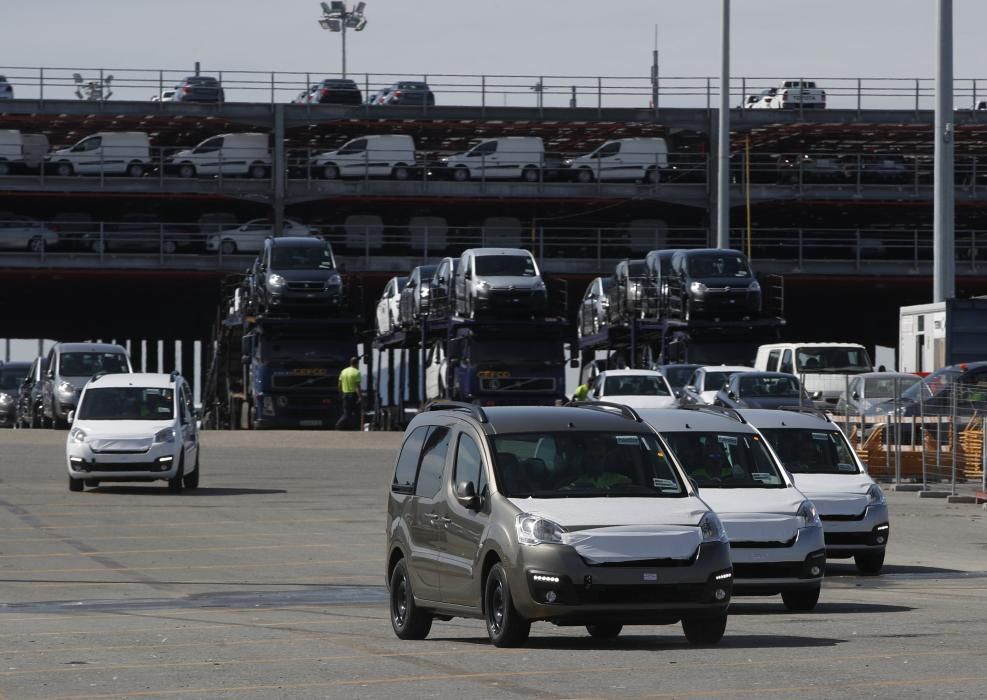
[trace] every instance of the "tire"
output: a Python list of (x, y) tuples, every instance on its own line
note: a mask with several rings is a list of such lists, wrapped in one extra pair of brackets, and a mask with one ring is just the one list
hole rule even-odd
[(608, 640), (617, 639), (624, 625), (611, 623), (603, 623), (601, 624), (594, 624), (586, 625), (587, 631), (592, 638), (597, 639)]
[(808, 612), (812, 610), (816, 607), (822, 586), (817, 586), (812, 588), (804, 588), (787, 590), (782, 592), (782, 598), (786, 608), (792, 611)]
[(71, 163), (65, 162), (59, 162), (55, 168), (55, 172), (57, 176), (66, 177), (74, 175), (74, 169)]
[(105, 239), (102, 240), (98, 239), (93, 241), (90, 246), (93, 253), (104, 253), (108, 251), (108, 246)]
[(326, 165), (323, 170), (323, 175), (324, 179), (329, 180), (334, 180), (339, 178), (339, 170), (336, 166), (332, 165)]
[(464, 182), (469, 180), (470, 178), (469, 170), (465, 167), (458, 167), (453, 170), (453, 180), (459, 182)]
[(651, 184), (655, 184), (659, 181), (659, 177), (657, 171), (654, 167), (651, 167), (646, 170), (644, 179), (645, 183)]
[(502, 564), (498, 562), (491, 569), (486, 580), (484, 588), (483, 608), (489, 639), (496, 647), (509, 648), (522, 646), (528, 638), (530, 631), (530, 621), (522, 617), (514, 607), (506, 572)]
[(538, 182), (540, 173), (538, 169), (534, 167), (528, 167), (524, 168), (522, 172), (522, 180), (531, 183)]
[(35, 237), (29, 240), (28, 247), (29, 252), (37, 253), (41, 253), (45, 251), (46, 247), (46, 243), (44, 239), (40, 237)]
[(688, 641), (695, 645), (710, 645), (718, 643), (722, 638), (725, 631), (727, 620), (727, 614), (723, 613), (715, 617), (693, 618), (683, 618), (682, 623), (683, 630)]
[(172, 478), (168, 479), (168, 490), (173, 493), (180, 493), (183, 489), (184, 467), (184, 456), (182, 456), (176, 475)]
[(142, 177), (144, 174), (144, 166), (139, 163), (132, 163), (128, 165), (126, 173), (128, 177)]
[(234, 255), (237, 251), (237, 247), (235, 242), (230, 240), (225, 240), (221, 242), (219, 249), (221, 253), (225, 255)]
[(854, 561), (858, 572), (864, 575), (873, 576), (879, 575), (883, 566), (885, 558), (885, 550), (878, 552), (870, 552), (854, 555)]
[(85, 479), (84, 482), (85, 486), (92, 488), (96, 488), (100, 485), (100, 481), (97, 479)]
[(593, 182), (595, 178), (592, 172), (589, 168), (580, 168), (576, 174), (576, 181), (580, 183), (588, 184)]
[(251, 178), (258, 179), (262, 179), (267, 177), (267, 169), (265, 165), (259, 164), (255, 164), (250, 167), (249, 173)]
[(4, 161), (0, 161), (0, 176), (8, 175), (10, 171), (10, 167), (8, 163)]
[(183, 474), (183, 485), (185, 489), (190, 489), (190, 490), (198, 488), (199, 484), (200, 470), (199, 456), (197, 453), (194, 472), (193, 470), (190, 474)]
[(72, 492), (80, 492), (84, 490), (85, 486), (84, 481), (80, 479), (74, 479), (69, 475), (69, 490)]
[(393, 168), (392, 175), (393, 179), (400, 181), (407, 181), (410, 177), (410, 172), (407, 166), (400, 165)]
[(389, 586), (390, 598), (390, 616), (392, 627), (397, 637), (404, 640), (421, 640), (426, 638), (430, 630), (433, 620), (432, 615), (418, 608), (415, 603), (405, 560), (401, 559), (395, 566), (390, 578)]
[(195, 166), (189, 163), (184, 163), (179, 166), (178, 171), (178, 175), (183, 178), (191, 178), (196, 176), (196, 170)]
[(164, 253), (170, 255), (176, 253), (177, 249), (177, 243), (172, 240), (165, 240), (162, 244), (162, 249)]

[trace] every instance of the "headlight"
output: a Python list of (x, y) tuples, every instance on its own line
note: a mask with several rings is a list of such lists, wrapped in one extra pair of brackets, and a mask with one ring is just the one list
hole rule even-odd
[(271, 288), (282, 288), (285, 284), (285, 279), (281, 275), (277, 274), (271, 274), (268, 278), (268, 283)]
[(727, 536), (721, 522), (716, 514), (712, 512), (707, 512), (698, 523), (703, 537), (702, 541), (706, 542), (727, 541)]
[(62, 381), (64, 382), (60, 382), (57, 388), (58, 393), (65, 394), (69, 394), (74, 395), (75, 391), (75, 387), (68, 382)]
[(762, 289), (761, 288), (759, 284), (755, 279), (751, 284), (749, 288), (749, 291), (754, 292), (758, 292)]
[(535, 283), (533, 287), (536, 290), (541, 291), (547, 289), (543, 280), (539, 279)]
[(9, 394), (5, 393), (0, 393), (0, 405), (7, 405), (13, 402), (13, 398)]
[(154, 443), (173, 443), (175, 440), (175, 432), (173, 428), (166, 428), (157, 432), (154, 437)]
[(875, 483), (870, 486), (867, 492), (868, 501), (868, 505), (882, 505), (886, 503), (886, 499), (883, 491), (878, 484)]
[(480, 280), (477, 284), (478, 289), (483, 289), (485, 290), (490, 288), (490, 283), (484, 280)]
[(341, 284), (342, 280), (339, 274), (333, 273), (335, 274), (330, 275), (326, 283), (327, 286), (337, 286)]
[(86, 443), (88, 439), (86, 432), (79, 428), (73, 428), (70, 432), (69, 436), (72, 442), (81, 443)]
[(815, 505), (810, 501), (806, 500), (801, 503), (796, 515), (798, 517), (803, 519), (803, 527), (821, 526), (821, 521), (819, 517)]
[(695, 281), (690, 284), (690, 291), (695, 292), (704, 292), (707, 290), (707, 286), (703, 282)]
[(564, 530), (561, 526), (540, 516), (527, 513), (521, 513), (516, 518), (516, 527), (518, 543), (532, 546), (544, 543), (561, 543)]

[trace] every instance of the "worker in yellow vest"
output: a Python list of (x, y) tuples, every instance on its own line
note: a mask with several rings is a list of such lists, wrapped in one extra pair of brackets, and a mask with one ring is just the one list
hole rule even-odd
[(352, 356), (349, 366), (341, 371), (338, 380), (338, 389), (342, 397), (342, 404), (343, 412), (335, 426), (337, 430), (353, 430), (359, 428), (359, 414), (360, 394), (361, 374), (358, 368), (359, 358)]

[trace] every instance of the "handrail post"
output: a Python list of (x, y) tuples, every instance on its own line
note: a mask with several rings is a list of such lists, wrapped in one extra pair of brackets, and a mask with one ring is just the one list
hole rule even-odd
[(44, 69), (43, 67), (39, 69), (39, 101), (42, 105), (44, 101)]
[(857, 114), (858, 118), (860, 117), (862, 108), (862, 89), (861, 78), (857, 78)]

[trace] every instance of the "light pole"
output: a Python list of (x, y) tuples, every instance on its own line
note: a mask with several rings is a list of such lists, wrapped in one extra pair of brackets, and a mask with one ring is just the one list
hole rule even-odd
[(344, 79), (347, 75), (346, 62), (346, 32), (347, 28), (362, 32), (368, 22), (364, 16), (365, 2), (358, 2), (352, 10), (347, 9), (345, 2), (338, 0), (334, 0), (330, 3), (320, 2), (323, 13), (323, 17), (319, 19), (319, 24), (322, 28), (331, 32), (340, 32), (342, 36), (342, 68), (341, 72)]

